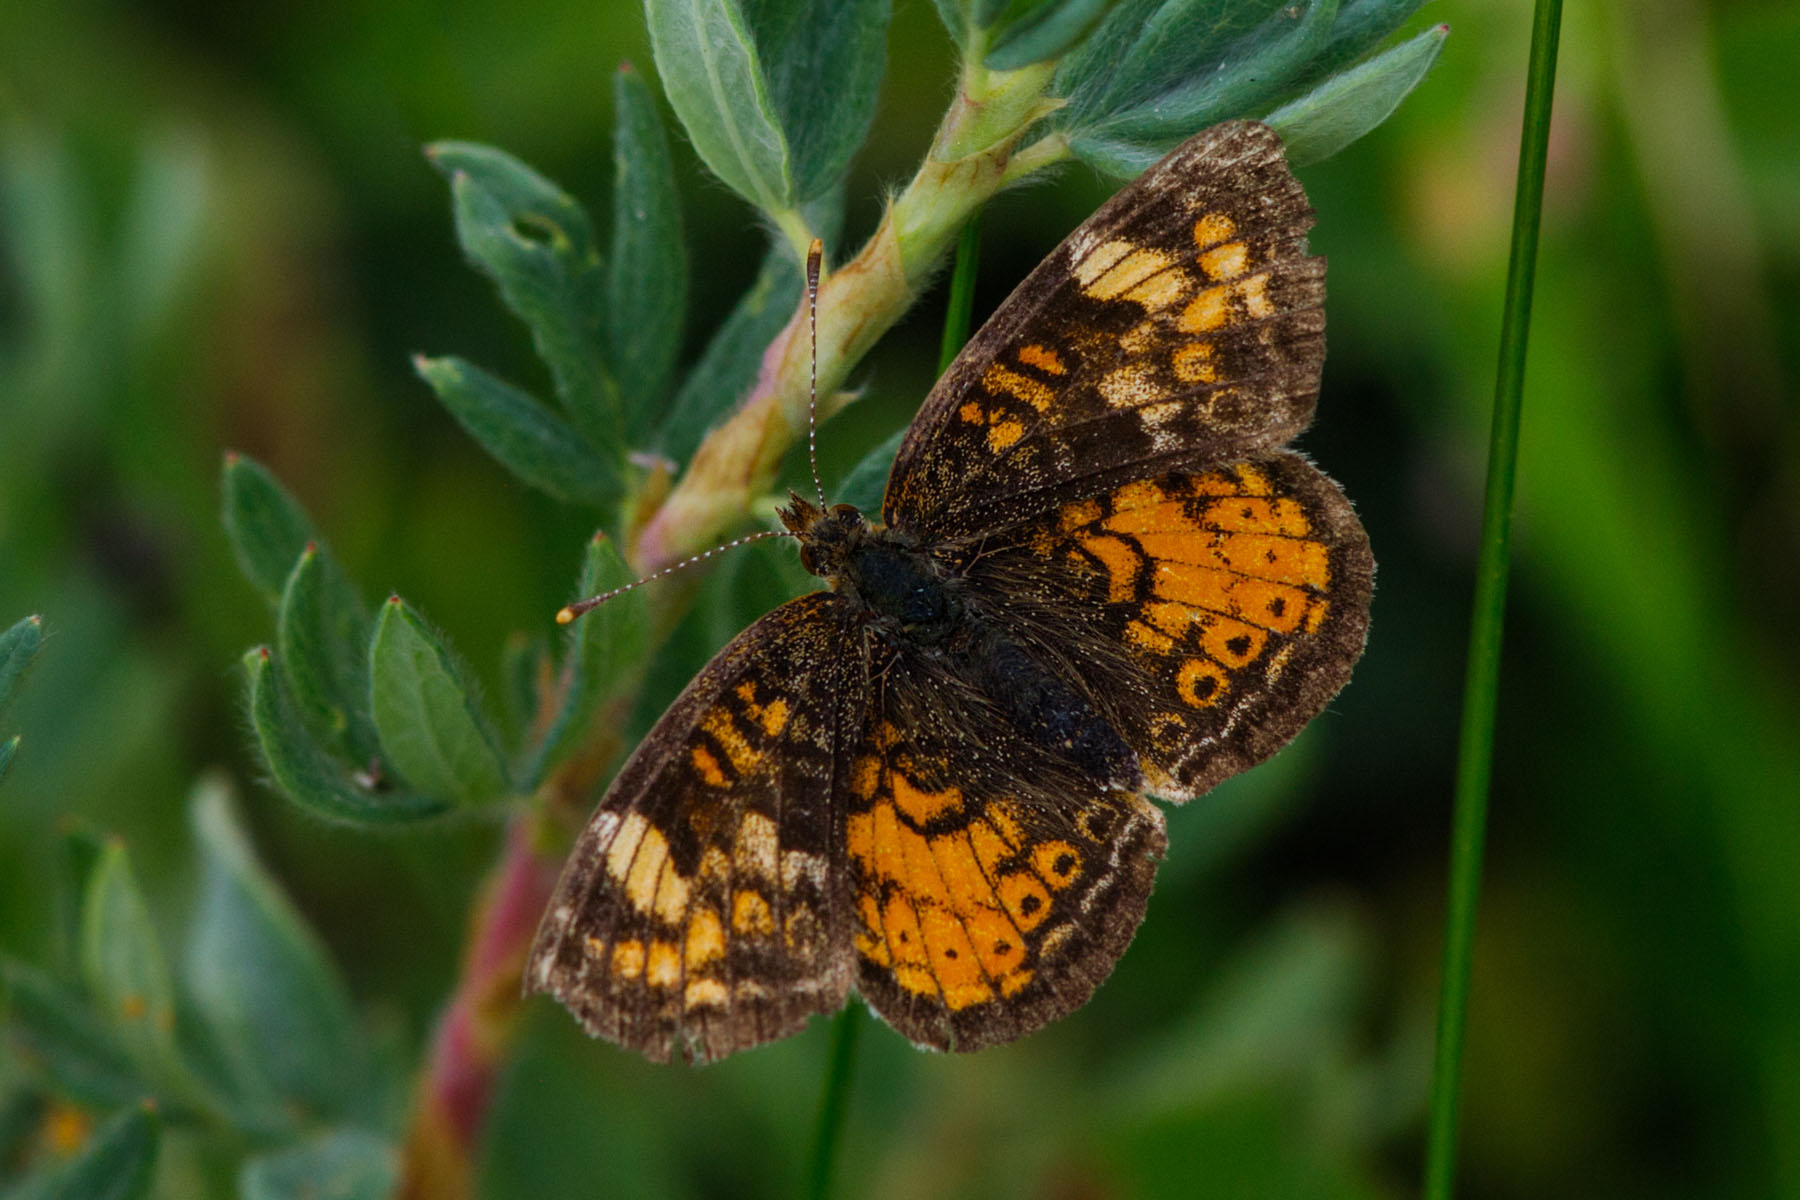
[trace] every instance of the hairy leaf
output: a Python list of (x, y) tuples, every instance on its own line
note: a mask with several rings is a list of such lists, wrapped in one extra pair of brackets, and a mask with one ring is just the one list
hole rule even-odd
[(354, 778), (345, 764), (322, 748), (296, 714), (274, 657), (265, 647), (257, 647), (243, 656), (249, 687), (249, 716), (263, 759), (273, 780), (290, 799), (322, 819), (363, 824), (386, 824), (416, 820), (440, 814), (446, 806), (440, 801), (398, 789), (393, 780)]
[(272, 607), (278, 605), (295, 562), (309, 543), (320, 543), (319, 535), (303, 509), (264, 466), (235, 452), (227, 452), (222, 465), (222, 523), (245, 577), (261, 593)]
[(40, 616), (32, 615), (20, 620), (0, 635), (0, 715), (4, 715), (16, 692), (18, 685), (43, 643), (42, 622)]
[(301, 717), (324, 744), (351, 762), (368, 763), (379, 753), (379, 745), (368, 711), (367, 649), (371, 621), (360, 596), (335, 561), (309, 543), (292, 570), (282, 596), (277, 617), (277, 645), (289, 692)]
[(1014, 22), (1007, 25), (994, 38), (983, 65), (992, 70), (1011, 70), (1059, 57), (1075, 45), (1104, 12), (1111, 0), (1051, 0), (1033, 7)]
[(617, 456), (601, 454), (561, 417), (529, 395), (459, 358), (417, 358), (413, 365), (468, 434), (502, 465), (524, 482), (564, 502), (604, 506), (616, 500), (622, 487)]
[(613, 224), (604, 326), (624, 406), (628, 445), (639, 445), (661, 411), (680, 348), (686, 304), (686, 258), (673, 165), (653, 95), (641, 76), (626, 66), (614, 76), (614, 141)]
[(373, 716), (388, 760), (405, 780), (420, 791), (466, 806), (500, 799), (507, 789), (506, 773), (492, 729), (475, 696), (470, 679), (440, 637), (398, 597), (391, 597), (382, 609), (370, 650)]
[(394, 1146), (384, 1138), (359, 1128), (343, 1128), (328, 1131), (290, 1147), (248, 1160), (240, 1174), (238, 1193), (242, 1200), (384, 1200), (392, 1194), (399, 1180), (399, 1156)]
[(93, 1012), (82, 992), (25, 963), (0, 955), (0, 1009), (6, 1016), (4, 1030), (9, 1051), (22, 1063), (41, 1073), (54, 1087), (75, 1100), (102, 1107), (134, 1102), (149, 1090), (132, 1058), (113, 1033)]
[(191, 999), (208, 1026), (240, 1091), (256, 1097), (277, 1100), (294, 1116), (336, 1118), (367, 1113), (369, 1067), (346, 986), (321, 943), (254, 854), (225, 784), (214, 778), (196, 788), (189, 815), (200, 854), (200, 891), (185, 950), (185, 977)]
[(657, 69), (666, 95), (701, 159), (724, 183), (764, 212), (793, 209), (797, 198), (789, 151), (756, 44), (736, 0), (646, 0), (646, 15)]
[(742, 0), (744, 16), (768, 81), (770, 99), (789, 149), (793, 189), (790, 206), (819, 196), (837, 180), (868, 133), (882, 76), (890, 0)]
[(1389, 116), (1432, 67), (1449, 33), (1448, 25), (1438, 25), (1322, 83), (1312, 91), (1269, 114), (1265, 120), (1282, 136), (1290, 163), (1297, 166), (1328, 158), (1378, 125)]

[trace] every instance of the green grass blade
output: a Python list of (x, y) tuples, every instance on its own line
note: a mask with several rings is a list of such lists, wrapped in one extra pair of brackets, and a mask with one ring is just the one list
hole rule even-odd
[(1444, 956), (1423, 1194), (1430, 1200), (1447, 1200), (1452, 1195), (1458, 1126), (1459, 1092), (1474, 932), (1489, 792), (1522, 392), (1538, 242), (1562, 0), (1537, 0), (1523, 121), (1512, 239), (1492, 424), (1482, 539), (1478, 563), (1455, 793)]

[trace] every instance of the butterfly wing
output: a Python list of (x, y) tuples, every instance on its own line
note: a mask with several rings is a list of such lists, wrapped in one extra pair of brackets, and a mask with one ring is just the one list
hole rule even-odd
[(1105, 788), (1020, 733), (986, 697), (918, 648), (904, 643), (873, 648), (868, 722), (850, 760), (843, 798), (858, 991), (890, 1025), (920, 1046), (965, 1051), (1012, 1040), (1078, 1008), (1109, 974), (1141, 921), (1165, 840), (1162, 813), (1134, 793)]
[(627, 762), (580, 836), (531, 948), (525, 975), (528, 988), (554, 994), (594, 1034), (664, 1062), (683, 1044), (697, 1061), (712, 1059), (796, 1032), (811, 1014), (841, 1007), (852, 977), (842, 856), (832, 800), (840, 775), (841, 724), (861, 706), (863, 663), (844, 653), (852, 640), (842, 599), (820, 591), (791, 601), (760, 619), (718, 654), (678, 698)]
[[(1364, 646), (1374, 567), (1366, 534), (1338, 487), (1297, 453), (1280, 453), (1207, 471), (1132, 482), (1094, 497), (1069, 500), (1045, 517), (984, 538), (966, 553), (965, 584), (983, 607), (985, 619), (1005, 625), (1040, 657), (1080, 684), (1140, 758), (1146, 790), (1165, 799), (1184, 800), (1265, 759), (1292, 738), (1344, 686)], [(1082, 661), (1070, 661), (1069, 647), (1080, 647)]]
[(972, 339), (927, 398), (896, 456), (883, 507), (886, 522), (930, 540), (950, 541), (1032, 517), (1074, 491), (1092, 495), (1133, 479), (1241, 459), (1283, 445), (1311, 420), (1323, 357), (1323, 260), (1306, 255), (1305, 236), (1314, 216), (1272, 130), (1260, 124), (1231, 121), (1196, 135), (1116, 195), (1043, 261)]

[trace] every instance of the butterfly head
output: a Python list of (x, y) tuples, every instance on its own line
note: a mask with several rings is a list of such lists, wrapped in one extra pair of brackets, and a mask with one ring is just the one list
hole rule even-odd
[(847, 558), (858, 548), (871, 530), (868, 521), (858, 509), (848, 503), (822, 507), (790, 491), (790, 504), (777, 513), (787, 530), (799, 538), (802, 565), (810, 572), (835, 584)]

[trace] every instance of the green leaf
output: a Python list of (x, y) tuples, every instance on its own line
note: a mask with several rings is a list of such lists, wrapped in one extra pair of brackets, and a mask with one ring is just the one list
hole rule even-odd
[(57, 871), (53, 897), (54, 921), (53, 966), (71, 978), (79, 974), (81, 935), (81, 912), (88, 881), (105, 848), (105, 838), (92, 829), (76, 821), (67, 821), (58, 839), (56, 862)]
[(1382, 123), (1423, 78), (1436, 60), (1449, 33), (1448, 25), (1438, 25), (1317, 86), (1310, 92), (1278, 109), (1264, 118), (1282, 137), (1290, 164), (1298, 166), (1328, 158)]
[(352, 777), (345, 765), (319, 745), (296, 713), (273, 655), (264, 646), (250, 650), (243, 659), (248, 679), (250, 719), (265, 763), (274, 781), (289, 798), (322, 819), (363, 824), (383, 824), (412, 821), (436, 815), (446, 808), (441, 801), (394, 789), (392, 781), (365, 782)]
[(960, 48), (965, 44), (972, 22), (970, 11), (972, 0), (933, 0), (933, 4), (942, 23), (956, 45)]
[(759, 55), (742, 12), (735, 0), (646, 0), (646, 16), (656, 64), (666, 95), (701, 159), (725, 184), (766, 213), (792, 210), (797, 200), (788, 148)]
[(1340, 0), (1338, 13), (1328, 42), (1311, 60), (1302, 76), (1295, 81), (1301, 90), (1309, 90), (1313, 84), (1360, 58), (1377, 45), (1423, 5), (1424, 0)]
[(679, 353), (686, 306), (686, 256), (674, 169), (653, 95), (641, 76), (625, 65), (614, 75), (614, 150), (613, 223), (605, 327), (625, 411), (628, 444), (640, 445), (660, 411)]
[(802, 291), (802, 276), (785, 244), (771, 246), (753, 283), (720, 326), (674, 397), (656, 442), (659, 451), (678, 462), (687, 462), (711, 427), (742, 400), (756, 380), (765, 350), (795, 313)]
[(35, 1068), (57, 1089), (76, 1100), (102, 1108), (135, 1101), (148, 1090), (131, 1058), (110, 1030), (97, 1018), (81, 992), (25, 963), (0, 955), (0, 1004), (7, 1044), (18, 1060)]
[(4, 715), (23, 677), (43, 642), (41, 617), (34, 614), (20, 620), (0, 635), (0, 715)]
[(522, 481), (566, 503), (606, 506), (617, 499), (622, 488), (617, 458), (599, 453), (570, 425), (530, 395), (455, 357), (414, 359), (415, 370), (428, 383), (458, 422), (486, 451)]
[(536, 715), (539, 701), (540, 681), (549, 680), (548, 643), (544, 637), (515, 631), (503, 642), (501, 668), (501, 695), (503, 714), (517, 742), (522, 742)]
[(983, 65), (995, 71), (1013, 70), (1061, 56), (1080, 40), (1106, 9), (1111, 0), (1054, 0), (1036, 6), (1001, 31), (993, 40)]
[(238, 1194), (242, 1200), (383, 1200), (392, 1194), (399, 1180), (399, 1155), (390, 1142), (362, 1129), (345, 1128), (328, 1131), (294, 1146), (248, 1160), (240, 1173)]
[(6, 1200), (137, 1200), (148, 1195), (154, 1176), (162, 1123), (154, 1110), (147, 1106), (137, 1106), (118, 1113), (99, 1128), (76, 1159), (36, 1174), (6, 1193)]
[(837, 502), (850, 504), (866, 514), (877, 514), (880, 510), (887, 481), (895, 457), (907, 431), (903, 426), (865, 454), (846, 476), (837, 489)]
[[(1338, 0), (1305, 0), (1282, 6), (1258, 26), (1212, 54), (1198, 55), (1189, 47), (1179, 46), (1180, 30), (1168, 26), (1166, 9), (1140, 39), (1138, 51), (1153, 59), (1146, 67), (1120, 75), (1106, 99), (1107, 112), (1074, 129), (1070, 149), (1086, 160), (1082, 142), (1092, 139), (1139, 144), (1165, 151), (1200, 128), (1249, 111), (1279, 94), (1329, 40)], [(1168, 76), (1171, 64), (1178, 64), (1173, 79)]]
[(0, 781), (4, 780), (21, 739), (20, 735), (15, 735), (0, 744)]
[(743, 13), (765, 72), (773, 108), (790, 150), (794, 202), (805, 202), (823, 193), (838, 179), (866, 136), (873, 116), (884, 64), (886, 33), (890, 17), (890, 0), (743, 0)]
[(378, 756), (379, 744), (367, 711), (368, 684), (366, 660), (371, 622), (363, 601), (335, 560), (308, 543), (289, 576), (278, 611), (277, 640), (279, 659), (295, 709), (320, 741), (351, 762), (366, 764)]
[(490, 724), (477, 703), (469, 679), (440, 637), (396, 595), (383, 606), (370, 650), (373, 717), (388, 759), (404, 779), (421, 791), (465, 806), (495, 801), (507, 792), (506, 774)]
[(182, 1100), (192, 1099), (196, 1088), (175, 1044), (174, 990), (162, 945), (143, 896), (134, 878), (125, 845), (117, 839), (107, 842), (88, 880), (82, 915), (81, 972), (101, 1018), (145, 1078), (160, 1094)]
[(242, 828), (226, 785), (216, 777), (202, 782), (191, 799), (190, 818), (200, 856), (200, 890), (185, 949), (185, 981), (197, 1013), (205, 1021), (240, 1091), (257, 1099), (280, 1101), (284, 1109), (300, 1119), (366, 1115), (362, 1103), (370, 1095), (367, 1054), (360, 1038), (348, 990), (321, 943), (258, 860)]
[[(552, 722), (527, 772), (527, 783), (534, 786), (545, 770), (579, 746), (595, 713), (604, 701), (619, 693), (649, 652), (651, 626), (647, 591), (637, 589), (618, 596), (576, 620), (570, 632), (570, 643), (560, 680), (561, 699)], [(630, 583), (637, 577), (605, 534), (596, 534), (588, 545), (579, 585), (580, 597), (593, 596)]]
[[(621, 407), (617, 384), (603, 358), (602, 319), (607, 276), (586, 218), (574, 201), (523, 164), (499, 151), (456, 143), (440, 143), (428, 151), (433, 164), (450, 177), (458, 240), (472, 263), (494, 281), (505, 304), (529, 327), (538, 354), (551, 371), (560, 405), (588, 442), (601, 454), (622, 455)], [(479, 172), (463, 169), (479, 162)]]
[(321, 540), (306, 513), (265, 467), (235, 452), (226, 452), (222, 465), (222, 523), (245, 577), (273, 607), (278, 605), (294, 564), (307, 545)]

